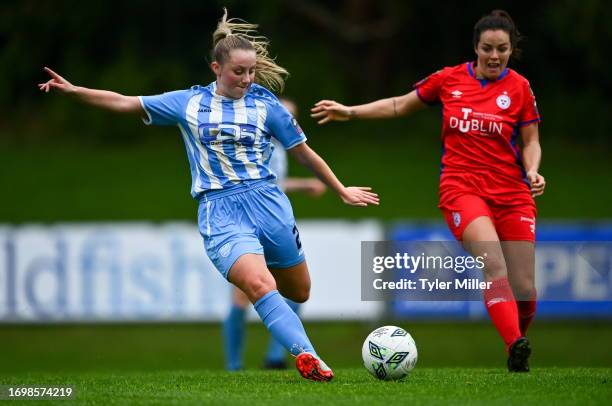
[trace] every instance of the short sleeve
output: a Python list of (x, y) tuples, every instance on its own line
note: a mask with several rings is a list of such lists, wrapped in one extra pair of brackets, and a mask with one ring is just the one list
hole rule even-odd
[(518, 125), (520, 126), (524, 126), (532, 123), (541, 121), (540, 115), (537, 106), (536, 100), (534, 94), (528, 81), (525, 79), (523, 86), (523, 101), (521, 109), (519, 116)]
[(414, 87), (420, 100), (425, 103), (431, 105), (439, 103), (439, 98), (444, 79), (447, 74), (447, 68), (439, 70), (420, 81), (415, 84)]
[(143, 121), (146, 125), (175, 125), (186, 115), (186, 109), (190, 94), (190, 90), (178, 90), (157, 95), (149, 96), (139, 96), (141, 104), (147, 116)]
[(281, 103), (275, 100), (267, 104), (268, 110), (268, 115), (266, 123), (271, 132), (273, 137), (277, 139), (285, 149), (289, 149), (306, 141), (306, 137), (297, 121), (287, 110)]

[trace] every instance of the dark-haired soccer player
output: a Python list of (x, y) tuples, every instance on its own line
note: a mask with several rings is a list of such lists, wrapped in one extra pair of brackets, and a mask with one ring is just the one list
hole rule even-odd
[(477, 56), (476, 61), (442, 69), (417, 83), (414, 90), (402, 96), (383, 99), (368, 104), (349, 107), (330, 100), (319, 101), (311, 111), (320, 124), (335, 120), (386, 118), (407, 115), (426, 105), (441, 103), (443, 115), (442, 132), (443, 148), (439, 206), (453, 234), (475, 256), (487, 252), (485, 279), (492, 282), (491, 289), (484, 291), (485, 305), (494, 324), (504, 341), (508, 354), (509, 371), (529, 371), (528, 360), (531, 350), (526, 334), (528, 326), (535, 314), (534, 251), (536, 208), (533, 197), (543, 194), (546, 180), (538, 173), (541, 157), (538, 129), (540, 118), (529, 83), (525, 78), (507, 66), (510, 56), (517, 54), (520, 35), (508, 13), (496, 10), (477, 21), (473, 33), (473, 46)]

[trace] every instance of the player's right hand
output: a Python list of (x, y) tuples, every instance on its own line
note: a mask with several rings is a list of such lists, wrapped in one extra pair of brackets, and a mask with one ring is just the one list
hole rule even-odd
[(379, 205), (379, 198), (377, 194), (371, 191), (371, 187), (346, 187), (340, 195), (341, 198), (346, 204), (354, 206), (360, 206), (364, 207), (369, 205), (367, 204)]
[(315, 118), (319, 124), (324, 124), (330, 121), (348, 121), (351, 117), (352, 113), (350, 108), (337, 102), (329, 100), (322, 100), (317, 102), (311, 110), (311, 117)]
[(62, 93), (70, 93), (74, 92), (76, 87), (68, 81), (48, 67), (44, 67), (44, 69), (52, 78), (46, 82), (38, 84), (39, 89), (47, 93), (52, 89), (56, 90)]

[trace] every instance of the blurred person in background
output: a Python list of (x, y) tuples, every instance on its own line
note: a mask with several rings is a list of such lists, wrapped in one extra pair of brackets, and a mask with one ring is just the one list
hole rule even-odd
[(476, 23), (473, 32), (473, 45), (477, 60), (439, 70), (416, 84), (414, 90), (402, 96), (383, 99), (362, 105), (349, 106), (323, 99), (312, 108), (312, 116), (321, 124), (336, 120), (391, 118), (408, 115), (427, 105), (441, 104), (443, 116), (442, 131), (443, 148), (441, 165), (439, 206), (452, 233), (474, 257), (486, 254), (484, 279), (492, 284), (484, 292), (485, 305), (492, 321), (503, 340), (508, 354), (507, 368), (513, 372), (529, 372), (528, 360), (532, 349), (526, 335), (536, 310), (536, 292), (534, 283), (536, 206), (533, 198), (544, 193), (545, 179), (538, 173), (541, 159), (538, 126), (540, 117), (529, 81), (507, 66), (511, 56), (518, 56), (520, 35), (510, 15), (502, 10), (494, 10)]
[(300, 164), (304, 165), (340, 196), (347, 205), (360, 206), (379, 203), (377, 195), (365, 187), (345, 187), (326, 164), (306, 143), (306, 137), (296, 121), (271, 91), (282, 91), (287, 71), (268, 56), (268, 41), (256, 33), (256, 25), (228, 19), (226, 10), (213, 35), (212, 70), (217, 79), (208, 85), (151, 96), (126, 96), (115, 92), (75, 86), (49, 68), (44, 68), (52, 78), (38, 87), (45, 92), (54, 91), (71, 96), (80, 102), (115, 112), (140, 116), (146, 124), (178, 126), (184, 140), (192, 174), (192, 196), (199, 202), (198, 221), (207, 254), (213, 263), (226, 279), (244, 292), (275, 339), (296, 357), (296, 366), (302, 377), (317, 381), (330, 381), (334, 373), (319, 357), (309, 339), (300, 320), (281, 295), (296, 302), (306, 302), (310, 293), (310, 278), (290, 202), (274, 182), (274, 175), (269, 165), (272, 150), (271, 139), (276, 138)]
[[(232, 293), (232, 302), (230, 311), (224, 323), (224, 338), (226, 369), (230, 371), (237, 371), (243, 368), (244, 341), (245, 331), (245, 318), (247, 307), (250, 303), (247, 296), (238, 288), (233, 288)], [(276, 184), (285, 192), (303, 192), (312, 197), (319, 197), (326, 191), (326, 185), (316, 178), (308, 178), (288, 177), (288, 168), (287, 155), (281, 144), (272, 138), (274, 148), (269, 165), (276, 177)], [(283, 346), (271, 337), (268, 346), (263, 365), (264, 369), (287, 369), (286, 357), (287, 354)], [(285, 97), (278, 98), (293, 118), (297, 120), (297, 105), (291, 100)], [(297, 315), (299, 311), (300, 304), (287, 299), (287, 303)]]

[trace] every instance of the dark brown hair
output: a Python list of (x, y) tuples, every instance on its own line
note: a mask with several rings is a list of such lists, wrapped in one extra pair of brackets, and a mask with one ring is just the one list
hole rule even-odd
[(497, 9), (492, 11), (491, 13), (483, 17), (475, 24), (473, 32), (473, 42), (474, 48), (477, 48), (482, 32), (489, 30), (502, 30), (509, 34), (512, 51), (512, 56), (516, 58), (520, 57), (521, 51), (518, 46), (518, 44), (522, 38), (520, 33), (517, 29), (511, 17), (506, 11)]

